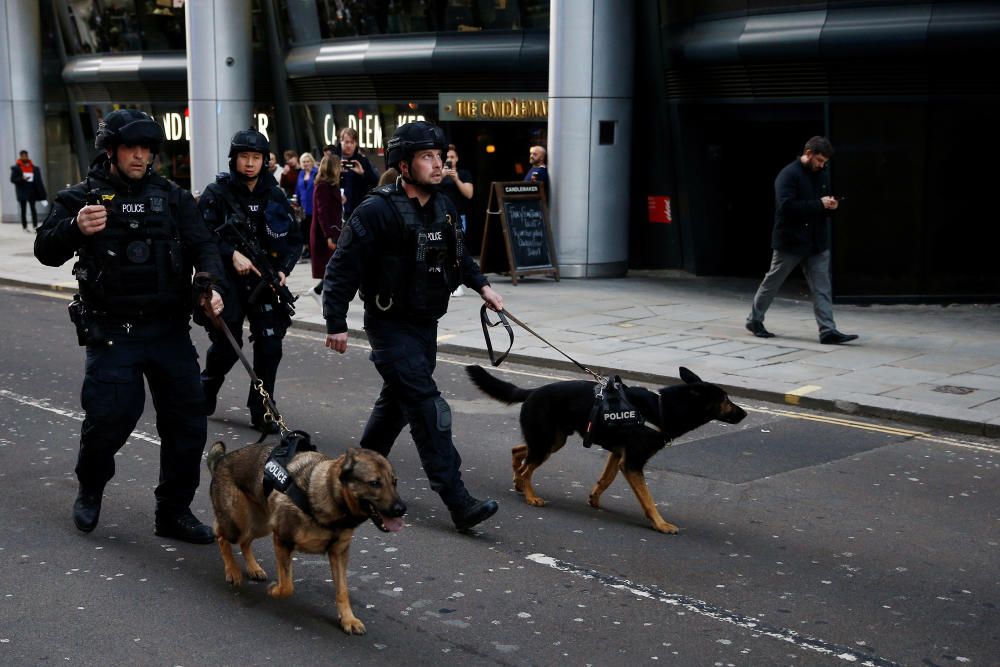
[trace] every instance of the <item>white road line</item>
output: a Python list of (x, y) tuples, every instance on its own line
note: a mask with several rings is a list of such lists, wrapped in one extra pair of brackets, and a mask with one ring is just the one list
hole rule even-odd
[[(42, 410), (75, 420), (82, 422), (85, 417), (85, 413), (52, 406), (47, 399), (38, 399), (18, 394), (8, 390), (0, 389), (0, 397), (5, 398), (24, 405)], [(156, 437), (140, 431), (133, 431), (130, 438), (144, 441), (152, 444), (156, 446), (160, 446), (160, 440)]]
[(710, 619), (744, 628), (758, 635), (792, 644), (803, 650), (811, 651), (867, 667), (893, 667), (900, 664), (890, 660), (859, 651), (847, 646), (839, 645), (814, 637), (804, 636), (794, 630), (766, 625), (756, 618), (742, 615), (685, 595), (664, 592), (655, 587), (634, 583), (626, 579), (599, 573), (540, 553), (525, 556), (528, 560), (583, 579), (593, 580), (606, 587), (630, 593), (638, 597), (683, 608), (687, 611)]

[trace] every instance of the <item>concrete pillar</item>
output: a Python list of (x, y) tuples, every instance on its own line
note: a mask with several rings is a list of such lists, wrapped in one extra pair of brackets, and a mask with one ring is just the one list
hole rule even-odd
[(252, 62), (251, 3), (241, 0), (190, 0), (185, 7), (189, 109), (191, 117), (191, 158), (192, 190), (201, 190), (212, 181), (217, 173), (228, 169), (228, 154), (231, 138), (237, 130), (256, 126), (252, 118), (253, 87)]
[[(9, 180), (9, 168), (17, 161), (19, 150), (27, 150), (33, 162), (41, 168), (46, 188), (51, 196), (62, 187), (62, 183), (49, 183), (47, 178), (44, 112), (42, 90), (40, 12), (39, 3), (34, 0), (8, 0), (0, 4), (0, 76), (0, 181), (0, 218), (4, 222), (20, 222), (20, 211), (14, 186)], [(47, 214), (47, 207), (38, 206), (39, 217)]]
[(634, 0), (551, 0), (549, 82), (548, 163), (552, 197), (551, 214), (560, 274), (564, 277), (608, 277), (624, 275), (627, 270), (630, 165), (635, 157), (631, 153), (634, 55)]

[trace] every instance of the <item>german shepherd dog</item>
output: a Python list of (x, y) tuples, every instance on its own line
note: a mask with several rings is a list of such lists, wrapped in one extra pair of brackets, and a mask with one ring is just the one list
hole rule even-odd
[[(593, 442), (610, 452), (604, 471), (590, 493), (589, 504), (598, 509), (601, 496), (621, 470), (655, 530), (675, 535), (679, 529), (662, 518), (647, 487), (643, 471), (648, 460), (675, 438), (713, 420), (736, 424), (746, 416), (745, 411), (730, 401), (725, 391), (715, 385), (704, 382), (690, 370), (682, 367), (679, 372), (684, 384), (660, 388), (657, 392), (635, 387), (626, 387), (626, 398), (642, 415), (647, 424), (595, 431)], [(525, 444), (512, 447), (513, 479), (515, 490), (523, 494), (528, 505), (541, 506), (546, 502), (535, 493), (531, 479), (535, 470), (564, 445), (568, 437), (575, 432), (584, 435), (595, 400), (595, 381), (560, 381), (532, 389), (523, 389), (495, 377), (478, 365), (469, 365), (466, 370), (474, 384), (488, 396), (508, 404), (521, 403), (520, 422)]]
[(334, 460), (315, 451), (297, 453), (287, 466), (288, 473), (310, 501), (312, 515), (307, 514), (280, 491), (264, 492), (264, 471), (272, 446), (262, 444), (245, 447), (227, 454), (224, 442), (215, 442), (206, 459), (212, 476), (210, 494), (215, 513), (214, 530), (224, 564), (226, 581), (235, 586), (242, 585), (242, 575), (230, 544), (240, 545), (250, 580), (264, 581), (268, 576), (253, 555), (252, 541), (271, 533), (273, 538), (278, 580), (269, 586), (268, 593), (272, 598), (287, 598), (293, 594), (292, 552), (327, 553), (336, 590), (336, 603), (342, 629), (349, 634), (365, 634), (365, 626), (354, 614), (350, 605), (347, 578), (348, 551), (355, 528), (369, 518), (383, 533), (401, 530), (406, 508), (396, 491), (397, 477), (388, 460), (372, 450), (352, 449)]

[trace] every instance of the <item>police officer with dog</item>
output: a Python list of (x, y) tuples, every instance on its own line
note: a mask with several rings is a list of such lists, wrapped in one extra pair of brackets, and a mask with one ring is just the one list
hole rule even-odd
[[(216, 233), (227, 280), (234, 292), (222, 319), (242, 348), (243, 320), (250, 320), (250, 341), (253, 345), (253, 369), (272, 399), (282, 351), (282, 341), (291, 322), (293, 296), (284, 283), (301, 255), (303, 243), (290, 203), (268, 170), (270, 150), (268, 139), (256, 129), (237, 131), (231, 141), (228, 172), (221, 173), (204, 190), (198, 204), (207, 225)], [(223, 332), (210, 325), (206, 327), (212, 341), (201, 376), (208, 415), (215, 412), (218, 394), (228, 372), (238, 360), (237, 353)], [(251, 383), (247, 404), (253, 427), (265, 433), (276, 433), (278, 428), (274, 421), (266, 421), (263, 397)]]
[(503, 303), (466, 250), (454, 205), (436, 190), (443, 177), (442, 156), (448, 145), (442, 130), (429, 122), (419, 121), (400, 125), (387, 145), (387, 164), (402, 175), (393, 183), (377, 187), (354, 211), (342, 232), (324, 278), (323, 307), (327, 330), (326, 346), (342, 354), (348, 347), (346, 316), (349, 304), (359, 289), (364, 303), (364, 327), (372, 349), (370, 357), (384, 382), (359, 444), (387, 456), (402, 428), (408, 423), (431, 487), (449, 508), (455, 527), (463, 531), (491, 517), (499, 507), (494, 499), (479, 500), (470, 495), (461, 478), (461, 458), (452, 441), (451, 411), (432, 378), (436, 362), (437, 321), (446, 313), (451, 293), (461, 284), (477, 291), (490, 308), (501, 311)]
[(79, 257), (72, 271), (79, 283), (79, 294), (69, 308), (81, 346), (86, 345), (86, 363), (82, 394), (84, 418), (76, 469), (80, 488), (72, 510), (76, 528), (90, 533), (98, 524), (105, 486), (115, 474), (115, 455), (127, 441), (144, 410), (146, 378), (157, 414), (157, 430), (161, 441), (159, 483), (155, 490), (155, 534), (202, 545), (214, 542), (213, 530), (199, 521), (189, 509), (199, 483), (200, 463), (207, 432), (197, 354), (188, 331), (193, 302), (215, 314), (222, 313), (224, 285), (216, 283), (211, 290), (195, 295), (192, 289), (192, 266), (215, 277), (224, 274), (216, 245), (189, 192), (152, 172), (152, 161), (165, 137), (163, 130), (148, 114), (128, 108), (109, 112), (98, 127), (95, 145), (102, 152), (95, 158), (84, 181), (59, 193), (49, 216), (36, 236), (34, 254), (44, 265), (61, 266), (75, 254)]

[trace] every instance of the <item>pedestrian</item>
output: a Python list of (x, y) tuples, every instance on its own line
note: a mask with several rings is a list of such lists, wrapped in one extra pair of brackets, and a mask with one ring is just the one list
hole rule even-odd
[(321, 294), (326, 266), (335, 249), (341, 232), (343, 207), (343, 197), (340, 187), (340, 179), (341, 169), (339, 156), (334, 155), (322, 157), (317, 175), (313, 196), (313, 218), (310, 241), (312, 277), (320, 281), (313, 289), (315, 294)]
[[(75, 471), (80, 488), (73, 507), (74, 524), (82, 532), (91, 532), (98, 524), (104, 488), (115, 472), (115, 456), (129, 438), (144, 410), (144, 375), (157, 413), (156, 427), (161, 441), (159, 483), (155, 490), (155, 535), (200, 544), (214, 543), (213, 529), (201, 523), (189, 509), (200, 480), (201, 458), (207, 434), (197, 355), (188, 331), (192, 304), (192, 268), (220, 277), (223, 270), (215, 244), (190, 193), (152, 172), (151, 164), (165, 138), (163, 130), (151, 117), (137, 110), (123, 109), (110, 112), (98, 126), (95, 144), (102, 152), (93, 162), (84, 181), (58, 193), (53, 208), (35, 239), (34, 254), (46, 266), (61, 266), (75, 254), (80, 255), (73, 272), (79, 283), (79, 294), (69, 308), (81, 345), (86, 345), (86, 366), (81, 398), (85, 413)], [(199, 299), (208, 312), (222, 312), (224, 283), (214, 285), (210, 296)]]
[(763, 325), (766, 313), (781, 286), (796, 266), (801, 266), (810, 290), (814, 306), (814, 313), (819, 329), (819, 339), (822, 344), (840, 344), (857, 339), (858, 335), (842, 333), (836, 329), (833, 315), (830, 271), (831, 217), (839, 206), (838, 199), (831, 194), (827, 165), (833, 156), (833, 146), (826, 137), (814, 136), (807, 141), (802, 154), (781, 170), (775, 180), (775, 216), (771, 245), (773, 251), (770, 267), (755, 294), (746, 327), (754, 336), (765, 338), (774, 337)]
[[(268, 173), (269, 142), (263, 134), (253, 129), (237, 131), (231, 141), (229, 153), (229, 172), (220, 174), (206, 187), (199, 201), (199, 208), (206, 224), (216, 233), (221, 260), (232, 296), (221, 319), (239, 346), (243, 348), (243, 322), (248, 319), (253, 350), (253, 370), (276, 404), (275, 382), (283, 350), (282, 341), (291, 322), (287, 309), (268, 285), (261, 286), (265, 269), (275, 272), (282, 286), (297, 262), (302, 249), (302, 238), (287, 198), (272, 178), (261, 177)], [(227, 374), (239, 358), (224, 332), (208, 323), (206, 329), (211, 340), (201, 377), (205, 401), (204, 410), (207, 415), (215, 413), (218, 395)], [(251, 381), (246, 405), (249, 409), (251, 426), (263, 433), (277, 433), (278, 425), (266, 420), (262, 396)], [(266, 262), (268, 266), (258, 266), (256, 262)]]
[(364, 199), (370, 190), (377, 185), (379, 178), (378, 173), (367, 157), (359, 148), (359, 136), (356, 129), (349, 127), (343, 127), (339, 134), (341, 148), (342, 172), (341, 180), (346, 199), (344, 206), (344, 218), (347, 219), (353, 211)]
[(445, 159), (442, 182), (440, 189), (451, 201), (457, 210), (463, 232), (467, 232), (467, 221), (469, 208), (474, 195), (474, 187), (472, 174), (467, 170), (458, 166), (460, 158), (455, 145), (449, 144)]
[(277, 160), (276, 154), (273, 152), (269, 152), (269, 158), (267, 171), (271, 174), (271, 176), (280, 187), (280, 179), (283, 171), (283, 167)]
[(435, 193), (442, 178), (442, 154), (448, 146), (441, 128), (427, 122), (419, 121), (398, 126), (387, 146), (387, 164), (401, 172), (398, 181), (375, 189), (351, 215), (325, 272), (323, 308), (327, 331), (326, 346), (342, 354), (349, 346), (346, 319), (349, 304), (360, 287), (364, 303), (364, 327), (372, 350), (370, 357), (384, 382), (359, 444), (387, 456), (403, 427), (408, 424), (432, 490), (441, 496), (457, 529), (466, 530), (492, 516), (499, 507), (493, 499), (478, 500), (469, 494), (461, 478), (461, 458), (452, 441), (451, 410), (431, 376), (436, 366), (437, 321), (446, 313), (451, 292), (461, 283), (477, 291), (491, 309), (502, 310), (502, 297), (494, 291), (471, 256), (464, 252), (460, 229), (455, 225), (456, 211), (448, 199)]
[[(315, 159), (310, 152), (304, 152), (299, 159), (300, 169), (295, 190), (295, 196), (302, 210), (300, 221), (300, 233), (302, 239), (308, 239), (311, 233), (313, 197), (317, 168)], [(305, 245), (301, 255), (304, 260), (309, 258), (309, 247)]]
[(289, 198), (294, 197), (300, 171), (298, 153), (294, 150), (290, 149), (283, 152), (285, 163), (279, 178), (279, 185)]
[(27, 150), (21, 150), (17, 161), (11, 168), (10, 182), (15, 185), (16, 197), (19, 203), (23, 231), (28, 232), (27, 221), (27, 210), (30, 206), (33, 230), (38, 231), (38, 220), (35, 202), (47, 200), (47, 194), (44, 185), (41, 168), (33, 164)]
[(547, 152), (546, 148), (540, 145), (535, 145), (530, 148), (529, 153), (529, 170), (525, 175), (523, 181), (542, 182), (546, 197), (546, 201), (549, 201), (549, 177), (547, 169)]

